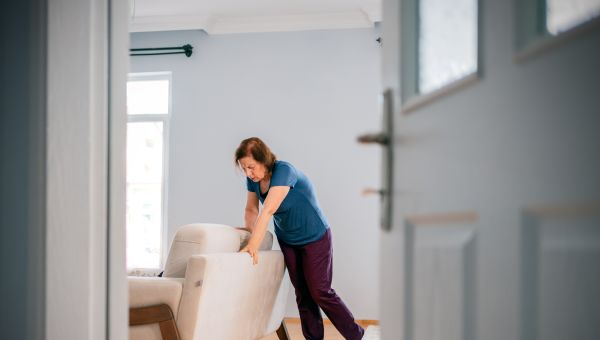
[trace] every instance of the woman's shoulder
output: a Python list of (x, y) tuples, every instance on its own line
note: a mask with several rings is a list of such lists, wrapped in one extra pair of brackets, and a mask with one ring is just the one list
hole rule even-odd
[(276, 160), (275, 163), (275, 167), (284, 167), (295, 168), (291, 163), (283, 160)]
[(277, 160), (275, 163), (273, 173), (277, 173), (284, 176), (289, 175), (297, 176), (301, 173), (300, 172), (296, 167), (289, 162), (281, 160)]

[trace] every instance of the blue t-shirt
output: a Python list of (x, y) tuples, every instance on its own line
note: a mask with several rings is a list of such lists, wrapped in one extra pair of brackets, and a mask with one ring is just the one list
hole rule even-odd
[[(275, 232), (278, 238), (286, 244), (295, 245), (304, 245), (320, 239), (324, 234), (329, 226), (327, 221), (318, 203), (314, 188), (308, 177), (289, 163), (284, 161), (276, 161), (272, 172), (272, 176), (270, 182), (270, 187), (277, 186), (289, 186), (290, 190), (273, 216), (275, 228)], [(261, 196), (259, 183), (246, 178), (248, 192), (255, 192), (262, 204), (269, 192)]]

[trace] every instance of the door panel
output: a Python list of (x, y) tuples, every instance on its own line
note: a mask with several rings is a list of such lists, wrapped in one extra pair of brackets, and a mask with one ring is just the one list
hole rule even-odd
[(458, 224), (454, 219), (447, 220), (438, 218), (433, 224), (419, 224), (407, 223), (407, 234), (410, 238), (406, 245), (411, 250), (408, 260), (412, 263), (407, 267), (412, 273), (407, 276), (412, 276), (411, 309), (409, 313), (413, 315), (412, 325), (409, 332), (413, 334), (411, 338), (421, 340), (449, 340), (472, 339), (475, 325), (475, 293), (476, 227), (468, 220)]
[(522, 285), (521, 290), (522, 312), (522, 339), (600, 339), (600, 325), (595, 317), (600, 315), (600, 268), (600, 206), (576, 207), (565, 206), (528, 209), (524, 211), (522, 230)]

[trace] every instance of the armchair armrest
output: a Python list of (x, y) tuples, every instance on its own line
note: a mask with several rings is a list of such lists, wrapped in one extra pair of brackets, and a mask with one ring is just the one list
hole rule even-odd
[(176, 319), (177, 315), (183, 288), (184, 279), (174, 278), (144, 277), (128, 277), (129, 295), (129, 307), (133, 308), (151, 306), (165, 304), (169, 306), (173, 313)]

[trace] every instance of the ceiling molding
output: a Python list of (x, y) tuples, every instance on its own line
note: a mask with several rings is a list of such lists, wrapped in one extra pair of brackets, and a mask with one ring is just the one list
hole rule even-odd
[(209, 17), (205, 16), (135, 16), (130, 22), (129, 32), (142, 32), (165, 31), (188, 30), (195, 30), (204, 29), (209, 23)]
[(284, 15), (276, 16), (232, 17), (220, 17), (213, 19), (211, 27), (206, 27), (206, 31), (210, 34), (254, 33), (259, 32), (272, 32), (295, 31), (337, 29), (360, 28), (372, 27), (373, 23), (362, 10), (333, 13)]
[(381, 14), (377, 7), (341, 12), (261, 16), (134, 16), (130, 25), (130, 32), (170, 31), (177, 30), (204, 30), (210, 34), (223, 34), (269, 32), (299, 31), (312, 30), (342, 29), (373, 27), (374, 23), (380, 20)]
[(363, 6), (362, 10), (372, 23), (378, 22), (381, 22), (382, 20), (381, 6), (379, 5), (372, 5), (368, 6)]

